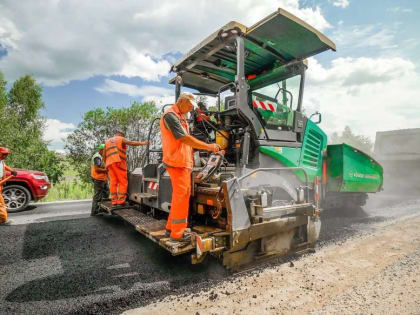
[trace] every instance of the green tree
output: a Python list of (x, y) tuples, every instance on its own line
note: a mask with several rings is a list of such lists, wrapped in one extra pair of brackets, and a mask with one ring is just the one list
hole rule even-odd
[(373, 147), (373, 143), (368, 137), (361, 135), (356, 135), (354, 134), (349, 126), (345, 126), (344, 130), (343, 131), (340, 136), (336, 131), (329, 138), (331, 144), (337, 144), (346, 143), (368, 154), (372, 154)]
[[(58, 182), (63, 174), (61, 166), (61, 159), (59, 155), (52, 151), (48, 150), (48, 143), (42, 138), (45, 125), (45, 121), (40, 115), (39, 111), (44, 105), (42, 99), (42, 89), (31, 76), (25, 76), (15, 81), (10, 91), (6, 94), (6, 84), (1, 74), (0, 79), (0, 106), (0, 123), (2, 127), (2, 132), (0, 136), (0, 145), (8, 147), (12, 151), (8, 158), (7, 163), (15, 168), (31, 169), (45, 172), (53, 183)], [(1, 103), (3, 101), (6, 99), (6, 103)]]
[(7, 82), (4, 78), (3, 74), (0, 71), (0, 112), (2, 111), (7, 104), (7, 91), (6, 86), (7, 88)]
[[(90, 182), (90, 164), (91, 158), (98, 146), (112, 136), (116, 128), (121, 129), (125, 132), (127, 139), (143, 141), (147, 139), (148, 134), (151, 123), (158, 115), (158, 110), (156, 106), (153, 102), (147, 102), (142, 104), (135, 102), (129, 107), (120, 109), (107, 108), (106, 110), (100, 109), (91, 110), (85, 113), (83, 120), (73, 132), (67, 137), (66, 144), (66, 148), (69, 152), (69, 156), (76, 168), (79, 177), (85, 182)], [(129, 146), (127, 152), (128, 158), (127, 162), (129, 171), (144, 164), (145, 160), (146, 146), (134, 147)], [(160, 147), (159, 127), (159, 123), (155, 122), (152, 134), (152, 147)]]
[(29, 75), (26, 75), (15, 81), (13, 85), (8, 94), (8, 99), (9, 107), (13, 107), (13, 111), (18, 118), (20, 123), (24, 125), (37, 123), (40, 117), (39, 112), (44, 106), (42, 99), (42, 88), (38, 85), (33, 77)]

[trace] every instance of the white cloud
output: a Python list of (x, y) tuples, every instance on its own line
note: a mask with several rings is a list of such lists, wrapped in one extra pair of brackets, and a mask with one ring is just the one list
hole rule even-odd
[(408, 60), (400, 58), (368, 58), (364, 57), (358, 58), (348, 58), (339, 58), (332, 61), (332, 66), (328, 69), (324, 67), (314, 59), (311, 59), (310, 71), (308, 73), (308, 77), (311, 83), (315, 85), (327, 85), (332, 84), (350, 88), (355, 86), (359, 86), (391, 81), (396, 79), (403, 78), (409, 74), (414, 72), (415, 68), (414, 64)]
[(374, 139), (376, 131), (406, 128), (414, 128), (420, 126), (420, 117), (418, 113), (418, 86), (420, 86), (420, 75), (416, 72), (415, 65), (409, 60), (401, 58), (341, 58), (334, 60), (329, 68), (324, 67), (313, 58), (309, 61), (308, 80), (305, 90), (304, 105), (308, 114), (318, 110), (322, 112), (323, 116), (322, 128), (328, 133), (336, 131), (342, 131), (345, 125), (349, 125), (355, 133), (366, 135)]
[(5, 17), (0, 16), (0, 47), (2, 47), (8, 49), (16, 49), (17, 47), (17, 42), (21, 38), (21, 34), (20, 33), (17, 29), (14, 23)]
[(63, 143), (63, 141), (71, 132), (75, 127), (75, 125), (71, 123), (65, 123), (59, 120), (55, 119), (47, 119), (46, 123), (46, 127), (44, 133), (44, 140), (50, 142), (54, 144), (61, 143)]
[(388, 8), (387, 10), (388, 12), (397, 13), (412, 13), (413, 11), (412, 9), (408, 8), (396, 7), (392, 7), (394, 8)]
[(102, 93), (117, 93), (124, 94), (128, 95), (132, 97), (136, 97), (140, 96), (147, 97), (159, 95), (164, 97), (173, 94), (173, 90), (161, 87), (148, 85), (142, 86), (140, 87), (132, 84), (124, 83), (109, 79), (105, 79), (103, 84), (101, 86), (94, 88), (98, 91)]
[(165, 96), (155, 95), (151, 95), (144, 98), (143, 101), (152, 101), (159, 107), (160, 107), (167, 104), (174, 104), (175, 100), (175, 96), (173, 95)]
[(394, 41), (395, 37), (395, 31), (380, 24), (370, 25), (353, 25), (349, 27), (344, 27), (342, 23), (339, 23), (337, 29), (333, 33), (331, 37), (333, 41), (337, 44), (337, 47), (348, 48), (377, 48), (382, 49), (397, 48)]
[(132, 97), (142, 97), (143, 102), (151, 101), (155, 102), (156, 105), (161, 106), (166, 104), (170, 104), (174, 103), (174, 89), (170, 89), (157, 86), (147, 85), (141, 86), (137, 86), (132, 84), (124, 83), (109, 79), (105, 79), (103, 84), (95, 88), (98, 91), (102, 93), (117, 93), (124, 94), (128, 95)]
[(170, 66), (169, 62), (165, 60), (161, 60), (157, 61), (153, 60), (150, 56), (141, 54), (136, 49), (132, 48), (127, 51), (128, 58), (128, 62), (124, 64), (121, 70), (118, 74), (128, 77), (140, 77), (146, 80), (151, 81), (159, 81), (160, 77), (169, 74)]
[(257, 2), (249, 0), (241, 1), (239, 6), (236, 0), (197, 1), (187, 0), (172, 1), (168, 0), (151, 2), (146, 0), (118, 1), (113, 0), (93, 1), (78, 1), (74, 0), (62, 1), (50, 0), (29, 2), (10, 0), (3, 0), (0, 5), (0, 45), (7, 47), (9, 53), (0, 59), (0, 67), (5, 74), (7, 80), (11, 81), (24, 74), (31, 73), (38, 80), (47, 85), (65, 84), (71, 80), (82, 80), (98, 75), (109, 76), (113, 75), (134, 76), (151, 81), (156, 81), (167, 74), (170, 64), (161, 57), (168, 52), (186, 52), (206, 36), (231, 20), (235, 20), (249, 26), (281, 7), (298, 16), (320, 30), (330, 27), (319, 7), (299, 7), (299, 0), (262, 0)]
[(345, 8), (349, 5), (349, 0), (337, 0), (332, 2), (333, 6)]

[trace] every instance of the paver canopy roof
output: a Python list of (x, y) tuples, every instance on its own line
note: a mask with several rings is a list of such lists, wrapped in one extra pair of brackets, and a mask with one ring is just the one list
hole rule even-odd
[[(249, 28), (237, 22), (230, 22), (209, 36), (174, 63), (171, 70), (182, 76), (184, 86), (199, 90), (201, 92), (216, 93), (221, 86), (233, 81), (236, 74), (236, 51), (235, 42), (228, 39), (239, 33), (245, 38), (245, 75), (258, 75), (280, 67), (291, 62), (301, 60), (329, 49), (336, 50), (335, 44), (323, 34), (308, 24), (283, 9), (278, 10)], [(175, 80), (171, 78), (170, 83), (174, 84)]]

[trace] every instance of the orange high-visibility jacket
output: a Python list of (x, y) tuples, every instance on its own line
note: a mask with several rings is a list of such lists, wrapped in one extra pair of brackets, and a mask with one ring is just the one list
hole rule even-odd
[(197, 115), (196, 120), (197, 122), (201, 122), (201, 121), (205, 120), (209, 121), (210, 119), (210, 117), (205, 114), (204, 113), (200, 108), (197, 108), (196, 111)]
[[(193, 151), (192, 147), (183, 143), (178, 139), (175, 138), (172, 133), (165, 125), (164, 120), (164, 115), (160, 120), (160, 125), (162, 142), (163, 158), (163, 162), (168, 165), (174, 167), (184, 167), (193, 168)], [(187, 134), (189, 134), (189, 127), (185, 116), (179, 110), (176, 104), (165, 111), (165, 115), (168, 113), (174, 113), (179, 119), (181, 123)]]
[(91, 177), (96, 180), (102, 181), (106, 181), (107, 179), (107, 173), (97, 172), (96, 169), (94, 161), (97, 157), (98, 158), (101, 160), (101, 164), (99, 167), (103, 168), (103, 161), (102, 156), (98, 153), (97, 153), (92, 157), (91, 168)]
[(114, 136), (106, 141), (105, 144), (105, 161), (106, 159), (105, 166), (107, 167), (113, 163), (122, 162), (122, 167), (125, 167), (126, 163), (126, 146), (123, 142), (123, 137), (118, 136)]

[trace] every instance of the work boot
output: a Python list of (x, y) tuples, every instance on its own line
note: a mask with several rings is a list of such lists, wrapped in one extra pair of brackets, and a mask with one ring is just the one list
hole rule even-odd
[(123, 202), (125, 203), (122, 203), (114, 205), (113, 206), (122, 208), (123, 207), (127, 207), (131, 205), (127, 202)]
[(5, 226), (9, 226), (13, 224), (14, 222), (14, 221), (10, 219), (6, 221), (0, 224), (0, 225)]
[(182, 236), (179, 238), (174, 238), (170, 237), (170, 241), (173, 242), (186, 243), (190, 243), (191, 241), (192, 234), (190, 229), (188, 227), (184, 232)]

